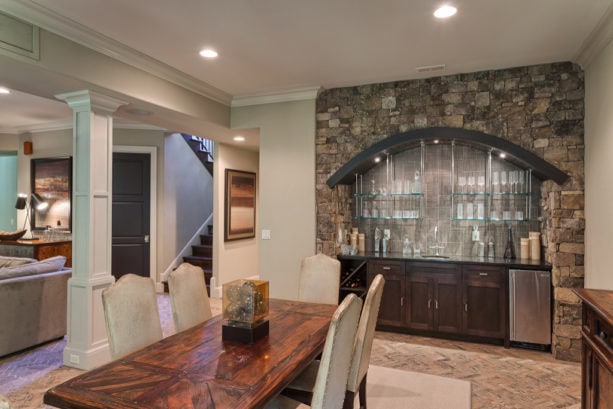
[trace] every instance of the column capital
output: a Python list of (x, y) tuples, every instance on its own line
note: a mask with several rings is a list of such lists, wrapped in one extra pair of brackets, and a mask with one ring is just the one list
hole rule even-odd
[(57, 99), (65, 101), (73, 110), (78, 112), (87, 111), (92, 111), (95, 113), (103, 115), (111, 115), (121, 106), (129, 103), (103, 94), (88, 90), (81, 90), (79, 91), (65, 93), (54, 95)]

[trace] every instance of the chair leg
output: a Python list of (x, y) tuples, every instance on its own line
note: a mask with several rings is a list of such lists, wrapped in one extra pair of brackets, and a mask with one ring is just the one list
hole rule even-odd
[(360, 384), (359, 389), (359, 399), (360, 409), (367, 409), (366, 387), (367, 381), (367, 373), (366, 373)]
[(343, 404), (343, 409), (354, 409), (354, 407), (355, 393), (348, 390), (346, 390), (345, 398)]

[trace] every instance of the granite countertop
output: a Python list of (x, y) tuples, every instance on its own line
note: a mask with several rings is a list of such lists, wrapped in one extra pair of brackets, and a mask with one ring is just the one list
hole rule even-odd
[(355, 255), (338, 255), (338, 258), (345, 259), (350, 259), (361, 260), (365, 259), (372, 260), (393, 260), (423, 262), (448, 263), (469, 264), (481, 264), (505, 266), (511, 268), (546, 270), (551, 270), (551, 265), (542, 260), (538, 261), (517, 258), (511, 260), (507, 260), (503, 258), (474, 257), (466, 256), (449, 256), (449, 258), (436, 258), (417, 256), (405, 256), (399, 252), (381, 253), (367, 252), (365, 253), (359, 253)]

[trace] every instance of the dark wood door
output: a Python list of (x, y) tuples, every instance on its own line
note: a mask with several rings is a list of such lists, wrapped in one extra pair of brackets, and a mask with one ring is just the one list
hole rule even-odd
[(406, 285), (407, 302), (406, 309), (406, 324), (409, 328), (421, 330), (432, 330), (434, 322), (434, 312), (435, 304), (431, 274), (411, 271), (407, 274)]
[(124, 274), (131, 273), (146, 277), (150, 277), (150, 247), (149, 243), (150, 225), (150, 158), (149, 154), (113, 153), (113, 192), (112, 215), (112, 275), (118, 279)]
[(485, 266), (464, 266), (463, 275), (463, 298), (464, 304), (463, 333), (470, 335), (497, 338), (505, 338), (505, 333), (507, 310), (507, 301), (505, 289), (505, 268)]
[(434, 329), (441, 332), (454, 333), (459, 333), (462, 329), (462, 299), (461, 276), (461, 272), (458, 268), (457, 271), (444, 273), (433, 273), (434, 297)]

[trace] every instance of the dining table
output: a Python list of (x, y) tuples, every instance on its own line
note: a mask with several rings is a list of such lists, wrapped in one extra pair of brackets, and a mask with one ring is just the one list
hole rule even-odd
[(61, 408), (212, 408), (221, 409), (262, 408), (277, 395), (322, 352), (331, 320), (337, 306), (276, 299), (269, 299), (269, 335), (252, 344), (241, 343), (222, 339), (223, 317), (219, 315), (184, 331), (172, 335), (133, 353), (75, 377), (48, 390), (44, 396), (44, 403)]

